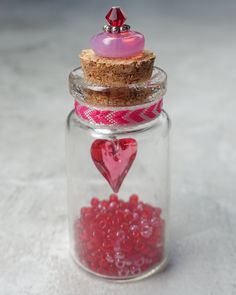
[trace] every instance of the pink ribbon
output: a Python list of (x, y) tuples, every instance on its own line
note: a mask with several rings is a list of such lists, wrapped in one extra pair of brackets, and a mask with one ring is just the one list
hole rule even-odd
[(74, 106), (75, 106), (75, 114), (84, 120), (97, 125), (116, 126), (135, 125), (140, 123), (144, 123), (150, 121), (154, 119), (161, 113), (163, 104), (163, 99), (161, 98), (160, 100), (143, 105), (137, 106), (114, 108), (98, 108), (75, 100)]

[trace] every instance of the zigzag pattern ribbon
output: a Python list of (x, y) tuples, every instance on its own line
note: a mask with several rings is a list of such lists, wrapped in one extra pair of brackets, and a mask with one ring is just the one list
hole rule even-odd
[(83, 103), (76, 100), (74, 104), (75, 108), (75, 112), (78, 116), (84, 120), (97, 125), (116, 126), (135, 125), (139, 123), (144, 123), (150, 121), (154, 119), (161, 113), (163, 104), (163, 100), (162, 98), (156, 102), (148, 103), (144, 105), (133, 107), (135, 106), (124, 108), (125, 107), (119, 108), (103, 109), (88, 105)]

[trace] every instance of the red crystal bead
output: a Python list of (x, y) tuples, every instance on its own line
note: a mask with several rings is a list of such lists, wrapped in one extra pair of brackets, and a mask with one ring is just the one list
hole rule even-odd
[(130, 204), (136, 205), (138, 202), (138, 196), (135, 194), (134, 194), (130, 196), (129, 200)]
[(109, 201), (112, 202), (116, 202), (117, 204), (118, 200), (118, 196), (115, 194), (111, 194), (109, 198)]
[(126, 18), (123, 12), (120, 8), (121, 7), (112, 7), (108, 12), (106, 16), (105, 17), (108, 22), (111, 26), (114, 26), (119, 27), (123, 25), (126, 19)]
[(99, 203), (99, 202), (98, 198), (95, 197), (91, 199), (91, 203), (92, 207), (97, 207)]

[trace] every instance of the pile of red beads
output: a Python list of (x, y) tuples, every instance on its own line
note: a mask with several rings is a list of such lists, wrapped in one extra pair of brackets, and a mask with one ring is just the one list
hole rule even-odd
[(85, 207), (81, 208), (81, 215), (76, 221), (74, 226), (75, 236), (75, 248), (76, 254), (80, 262), (87, 268), (102, 275), (121, 277), (134, 276), (144, 271), (148, 270), (153, 266), (161, 262), (164, 253), (164, 221), (161, 217), (161, 209), (139, 201), (138, 196), (134, 195), (130, 196), (129, 201), (123, 201), (113, 194), (108, 200), (99, 201), (99, 198), (92, 198), (90, 207)]

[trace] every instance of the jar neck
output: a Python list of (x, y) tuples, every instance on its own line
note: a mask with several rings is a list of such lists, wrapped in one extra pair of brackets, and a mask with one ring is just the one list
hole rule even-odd
[(103, 127), (112, 129), (116, 129), (122, 127), (130, 127), (139, 125), (144, 124), (156, 119), (162, 111), (163, 102), (163, 98), (160, 97), (154, 101), (147, 103), (133, 106), (121, 107), (103, 107), (93, 106), (84, 102), (84, 101), (76, 99), (74, 104), (76, 116), (84, 123), (96, 127)]
[(84, 79), (84, 75), (81, 66), (71, 72), (69, 76), (69, 88), (70, 92), (74, 98), (80, 102), (88, 104), (92, 106), (96, 106), (99, 108), (110, 108), (129, 107), (133, 106), (134, 107), (144, 104), (154, 102), (158, 99), (162, 98), (166, 94), (167, 74), (161, 69), (154, 66), (152, 76), (148, 81), (144, 82), (139, 82), (132, 84), (123, 84), (119, 86), (110, 85), (110, 86), (91, 83)]

